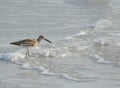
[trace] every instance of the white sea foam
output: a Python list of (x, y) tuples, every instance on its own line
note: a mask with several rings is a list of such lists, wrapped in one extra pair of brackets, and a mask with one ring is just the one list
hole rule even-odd
[(69, 47), (59, 47), (54, 46), (54, 47), (49, 49), (45, 48), (47, 49), (42, 49), (36, 52), (36, 51), (34, 52), (40, 56), (41, 54), (41, 56), (46, 58), (57, 57), (64, 57), (70, 55), (72, 53), (69, 51)]
[(81, 81), (81, 80), (71, 76), (67, 74), (66, 74), (59, 75), (65, 79), (76, 81)]
[(44, 69), (41, 73), (41, 74), (46, 75), (53, 76), (57, 76), (57, 73), (50, 72), (49, 70), (44, 68)]
[(23, 54), (19, 53), (4, 53), (6, 54), (2, 54), (0, 57), (1, 60), (10, 60), (8, 61), (12, 60), (10, 61), (16, 61), (20, 59), (23, 59), (25, 56)]
[(94, 27), (94, 31), (99, 31), (101, 29), (107, 28), (112, 26), (113, 25), (112, 18), (110, 17), (105, 17), (107, 18), (103, 19), (100, 20), (94, 24), (95, 26)]
[[(37, 57), (37, 56), (42, 58), (46, 58), (59, 57), (64, 57), (69, 56), (73, 53), (71, 52), (70, 51), (70, 47), (62, 46), (56, 47), (58, 46), (56, 46), (49, 48), (50, 49), (46, 48), (45, 49), (39, 48), (31, 49), (31, 56), (33, 56)], [(8, 53), (5, 53), (0, 55), (0, 59), (2, 60), (6, 60), (10, 61), (18, 63), (16, 62), (24, 62), (26, 60), (25, 57), (25, 53), (21, 53), (24, 51), (22, 50), (17, 50), (16, 52), (10, 53), (12, 52)]]
[(74, 38), (79, 36), (86, 35), (88, 33), (85, 31), (80, 31), (80, 32), (74, 35), (66, 37), (65, 39), (70, 40), (70, 39), (74, 39)]
[(57, 73), (49, 72), (49, 70), (47, 69), (45, 69), (40, 73), (44, 75), (55, 76), (61, 77), (68, 80), (79, 81), (81, 80), (74, 77), (67, 75), (69, 74), (61, 73)]
[[(36, 70), (42, 74), (46, 73), (47, 75), (47, 69), (42, 66), (33, 66), (31, 63), (27, 62), (29, 63), (24, 63), (20, 66), (24, 69), (35, 70)], [(48, 74), (49, 74), (49, 73), (48, 72)]]
[(104, 39), (100, 39), (100, 38), (94, 41), (95, 46), (108, 46), (112, 44), (111, 41), (112, 40)]
[(51, 76), (56, 76), (61, 77), (65, 79), (76, 81), (78, 81), (78, 79), (70, 76), (68, 74), (60, 73), (56, 73), (49, 71), (50, 70), (44, 67), (39, 65), (40, 66), (35, 65), (30, 62), (27, 62), (21, 63), (19, 59), (24, 59), (24, 55), (20, 53), (7, 53), (0, 56), (1, 61), (2, 60), (5, 60), (13, 62), (17, 64), (20, 64), (21, 68), (26, 69), (33, 70), (37, 70), (39, 72), (41, 73), (39, 74)]
[(79, 79), (78, 79), (67, 74), (63, 73), (54, 73), (49, 71), (49, 69), (47, 69), (44, 67), (40, 66), (35, 68), (36, 67), (31, 67), (30, 64), (27, 63), (23, 65), (23, 68), (26, 69), (36, 70), (40, 72), (40, 74), (45, 75), (52, 76), (56, 76), (61, 77), (68, 80), (79, 81), (81, 80)]
[(116, 64), (116, 62), (113, 62), (105, 60), (104, 58), (98, 55), (91, 55), (90, 57), (96, 60), (97, 63), (106, 64)]
[[(108, 28), (112, 26), (113, 26), (113, 20), (115, 20), (111, 17), (106, 17), (105, 19), (101, 19), (96, 22), (96, 23), (89, 25), (85, 31), (81, 31), (78, 33), (74, 35), (66, 37), (67, 38), (64, 38), (68, 40), (73, 39), (80, 36), (87, 35), (87, 34), (96, 32), (103, 31), (103, 29)], [(90, 29), (91, 29), (91, 30), (90, 31)]]
[(1, 54), (0, 59), (3, 60), (11, 61), (17, 64), (20, 64), (21, 68), (31, 70), (35, 70), (39, 72), (41, 72), (39, 73), (43, 75), (54, 76), (61, 77), (68, 80), (75, 81), (86, 81), (87, 79), (82, 80), (77, 78), (78, 77), (73, 77), (66, 73), (59, 73), (61, 72), (57, 73), (56, 71), (56, 73), (51, 71), (43, 66), (34, 65), (34, 63), (27, 62), (21, 63), (20, 59), (22, 59), (24, 62), (25, 58), (24, 60), (24, 55), (21, 53), (7, 53), (2, 55)]
[(80, 31), (78, 34), (72, 35), (75, 36), (86, 35), (88, 33), (84, 31)]
[(22, 66), (22, 68), (27, 69), (31, 69), (31, 67), (29, 63), (24, 63)]

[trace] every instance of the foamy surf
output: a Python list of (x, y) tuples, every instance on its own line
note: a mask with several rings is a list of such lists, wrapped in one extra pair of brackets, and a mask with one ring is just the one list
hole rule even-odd
[(100, 38), (96, 40), (94, 40), (94, 45), (97, 46), (108, 46), (112, 45), (112, 41), (109, 39), (104, 39), (106, 38), (102, 39), (104, 38)]
[(73, 39), (76, 37), (86, 35), (87, 33), (87, 31), (80, 31), (80, 32), (76, 34), (65, 38), (66, 40)]
[(104, 19), (102, 19), (95, 23), (95, 28), (93, 28), (97, 31), (99, 31), (99, 30), (107, 28), (112, 26), (113, 24), (112, 18), (111, 17), (107, 17)]
[(105, 60), (106, 59), (98, 55), (91, 55), (90, 58), (94, 59), (97, 63), (104, 64), (119, 64), (117, 62), (113, 62)]
[(60, 77), (64, 79), (78, 82), (83, 82), (94, 81), (98, 79), (99, 78), (80, 78), (74, 77), (66, 73), (55, 73), (51, 72), (47, 69), (44, 69), (41, 73), (42, 75), (55, 76)]
[[(40, 74), (49, 76), (53, 76), (60, 77), (64, 79), (73, 81), (80, 82), (94, 81), (95, 79), (88, 78), (88, 79), (81, 78), (77, 78), (77, 76), (73, 77), (75, 76), (70, 75), (70, 74), (68, 71), (67, 73), (65, 72), (60, 71), (62, 72), (57, 71), (59, 72), (55, 72), (49, 68), (45, 67), (47, 66), (46, 60), (47, 61), (49, 62), (50, 58), (67, 58), (74, 55), (73, 51), (74, 53), (74, 51), (78, 53), (79, 55), (79, 52), (86, 49), (87, 48), (89, 47), (87, 46), (81, 46), (83, 47), (76, 45), (78, 46), (72, 47), (70, 46), (66, 47), (66, 45), (63, 45), (62, 47), (62, 45), (58, 47), (59, 46), (54, 45), (54, 47), (44, 49), (40, 48), (34, 49), (32, 50), (31, 48), (31, 58), (29, 59), (25, 58), (25, 53), (24, 55), (23, 50), (17, 50), (17, 52), (11, 53), (5, 53), (1, 55), (0, 54), (0, 59), (3, 60), (9, 61), (20, 66), (23, 69), (30, 70), (34, 70), (39, 72)], [(45, 63), (44, 62), (44, 61), (43, 61), (42, 65), (41, 63), (40, 63), (43, 58), (45, 60)], [(44, 63), (46, 65), (43, 65), (43, 63)]]
[(54, 76), (61, 77), (68, 80), (77, 81), (83, 81), (80, 79), (78, 79), (74, 77), (67, 75), (69, 74), (61, 73), (56, 73), (52, 72), (48, 69), (43, 66), (37, 65), (34, 63), (32, 63), (30, 59), (28, 60), (27, 61), (29, 62), (26, 62), (25, 58), (26, 59), (24, 55), (20, 53), (7, 53), (2, 55), (1, 54), (0, 59), (3, 60), (9, 61), (15, 64), (20, 65), (20, 66), (22, 69), (31, 70), (35, 70), (39, 72), (40, 74), (50, 76)]
[(23, 60), (25, 56), (26, 55), (24, 55), (21, 53), (5, 53), (4, 55), (3, 53), (0, 57), (1, 60), (11, 61), (15, 62), (13, 61)]
[[(55, 44), (48, 47), (44, 47), (44, 49), (39, 47), (39, 48), (30, 49), (31, 57), (35, 58), (39, 58), (37, 57), (42, 58), (61, 58), (73, 56), (74, 51), (79, 53), (79, 52), (88, 48), (89, 46), (84, 45), (84, 46), (79, 44), (79, 42), (77, 43), (73, 43), (75, 42), (71, 43), (69, 46), (68, 43), (63, 43), (62, 45), (62, 43), (58, 45), (59, 44)], [(0, 59), (2, 60), (6, 60), (15, 62), (19, 61), (17, 62), (21, 61), (21, 62), (25, 60), (26, 60), (25, 57), (25, 51), (27, 50), (23, 49), (19, 49), (21, 50), (16, 50), (18, 51), (11, 53), (13, 52), (8, 53), (4, 53), (0, 55)]]

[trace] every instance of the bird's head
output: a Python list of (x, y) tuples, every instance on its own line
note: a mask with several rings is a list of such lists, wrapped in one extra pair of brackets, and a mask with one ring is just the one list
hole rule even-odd
[(50, 43), (53, 43), (51, 41), (47, 39), (42, 35), (40, 35), (37, 40), (40, 42), (40, 41), (44, 39), (45, 40)]

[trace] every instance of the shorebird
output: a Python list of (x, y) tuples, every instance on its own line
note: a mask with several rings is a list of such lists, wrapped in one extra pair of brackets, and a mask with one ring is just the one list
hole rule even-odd
[(29, 49), (30, 47), (34, 47), (38, 46), (41, 40), (45, 40), (50, 43), (53, 43), (51, 41), (47, 39), (42, 35), (41, 35), (36, 39), (26, 39), (14, 42), (13, 42), (9, 44), (20, 46), (27, 48), (26, 54), (26, 58), (28, 58), (29, 57), (30, 59), (30, 50)]

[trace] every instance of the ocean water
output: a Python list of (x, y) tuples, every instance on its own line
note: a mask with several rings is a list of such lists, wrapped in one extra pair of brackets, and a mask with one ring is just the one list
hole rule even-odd
[[(0, 50), (0, 88), (60, 88), (120, 88), (120, 27), (120, 0), (0, 0), (0, 39), (1, 43)], [(40, 46), (30, 49), (31, 55), (30, 59), (25, 58), (26, 49), (16, 46), (10, 45), (10, 42), (21, 40), (27, 38), (36, 38), (40, 35), (44, 35), (45, 37), (53, 42), (52, 45), (42, 40)]]

